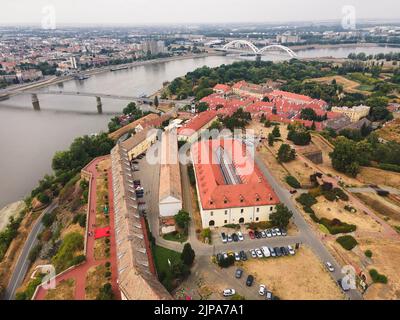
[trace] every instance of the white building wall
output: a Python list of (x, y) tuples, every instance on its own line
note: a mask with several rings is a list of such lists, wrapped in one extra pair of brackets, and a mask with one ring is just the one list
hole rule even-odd
[(169, 197), (159, 203), (159, 211), (160, 217), (170, 217), (176, 215), (181, 209), (182, 211), (182, 201), (179, 200), (172, 197)]

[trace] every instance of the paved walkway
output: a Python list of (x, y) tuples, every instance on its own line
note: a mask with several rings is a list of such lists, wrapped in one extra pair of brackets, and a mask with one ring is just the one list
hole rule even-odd
[[(85, 296), (86, 278), (88, 270), (109, 261), (111, 262), (112, 280), (113, 291), (117, 299), (120, 299), (120, 293), (118, 289), (117, 278), (116, 253), (114, 227), (114, 219), (113, 196), (112, 192), (109, 192), (109, 200), (110, 206), (109, 210), (111, 231), (110, 241), (111, 245), (110, 252), (110, 258), (100, 260), (96, 260), (94, 256), (94, 250), (95, 240), (93, 236), (87, 236), (86, 256), (86, 260), (83, 264), (62, 273), (56, 277), (56, 285), (64, 280), (71, 279), (75, 279), (75, 300), (85, 300)], [(107, 157), (100, 157), (92, 161), (85, 169), (93, 175), (90, 181), (90, 191), (88, 204), (89, 214), (87, 225), (87, 232), (94, 232), (96, 221), (96, 202), (97, 198), (96, 189), (96, 180), (99, 175), (99, 173), (96, 168), (97, 164)], [(34, 300), (44, 300), (47, 292), (43, 287), (39, 287)], [(112, 177), (110, 169), (108, 175), (108, 187), (109, 191), (112, 190)]]

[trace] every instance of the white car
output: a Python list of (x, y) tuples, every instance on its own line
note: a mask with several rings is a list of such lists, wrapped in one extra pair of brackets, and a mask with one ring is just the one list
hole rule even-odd
[(266, 300), (272, 300), (272, 292), (268, 291), (266, 293)]
[(240, 261), (241, 260), (240, 256), (238, 252), (235, 252), (235, 261)]
[(266, 292), (266, 286), (262, 284), (259, 286), (259, 294), (260, 296), (264, 296)]
[(271, 255), (270, 251), (269, 251), (268, 247), (265, 247), (265, 246), (261, 248), (262, 252), (263, 253), (265, 257), (270, 257)]
[(327, 268), (330, 272), (334, 272), (335, 270), (335, 269), (331, 263), (330, 262), (326, 262), (325, 264)]
[(252, 249), (251, 248), (250, 253), (252, 257), (253, 258), (257, 258), (257, 255), (254, 249)]
[(236, 291), (235, 293), (235, 289), (226, 289), (224, 290), (223, 291), (223, 296), (225, 297), (229, 297), (235, 295)]
[(229, 233), (227, 236), (227, 240), (228, 242), (232, 242), (233, 240), (231, 235)]
[(244, 238), (243, 234), (239, 231), (238, 233), (237, 231), (237, 234), (239, 241), (243, 241), (244, 239)]
[(271, 230), (267, 229), (266, 231), (265, 229), (266, 236), (269, 238), (273, 237), (272, 236)]
[(275, 233), (276, 231), (277, 236), (281, 236), (282, 234), (279, 228), (275, 228)]
[(221, 253), (224, 259), (228, 259), (228, 254), (224, 252), (222, 253)]
[(272, 237), (273, 237), (277, 236), (276, 232), (273, 228), (271, 231)]
[(291, 247), (293, 246), (288, 245), (287, 247), (290, 255), (295, 255), (295, 250)]
[(256, 254), (258, 258), (263, 258), (264, 256), (261, 250), (257, 248), (258, 249), (255, 249)]

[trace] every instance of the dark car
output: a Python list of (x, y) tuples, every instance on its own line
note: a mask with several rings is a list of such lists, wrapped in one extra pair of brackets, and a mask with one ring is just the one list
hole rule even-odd
[(283, 247), (280, 247), (280, 249), (283, 255), (285, 256), (289, 255), (289, 250), (288, 252), (287, 248)]
[(274, 250), (277, 257), (283, 256), (282, 255), (282, 253), (279, 247), (275, 247)]
[(136, 160), (132, 161), (133, 164), (137, 164), (140, 163)]
[(232, 238), (234, 242), (238, 242), (239, 240), (239, 238), (237, 234), (235, 233), (233, 233), (232, 236)]
[(254, 277), (251, 275), (249, 275), (246, 280), (246, 284), (248, 287), (252, 286), (252, 285), (254, 281)]
[(239, 252), (242, 261), (247, 261), (247, 256), (245, 252), (244, 251), (240, 251), (240, 254)]
[(255, 231), (255, 237), (258, 239), (262, 238), (262, 236), (260, 232), (259, 231)]
[(237, 269), (235, 273), (235, 277), (238, 279), (240, 279), (241, 278), (243, 274), (243, 270), (239, 269)]

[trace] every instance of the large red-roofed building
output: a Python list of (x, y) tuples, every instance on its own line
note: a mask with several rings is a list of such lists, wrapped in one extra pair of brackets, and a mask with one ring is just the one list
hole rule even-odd
[(202, 140), (193, 144), (191, 149), (193, 160), (199, 204), (203, 228), (215, 226), (223, 226), (227, 224), (236, 224), (267, 221), (271, 213), (275, 212), (275, 207), (280, 201), (255, 163), (248, 149), (242, 141), (234, 139), (214, 140)]

